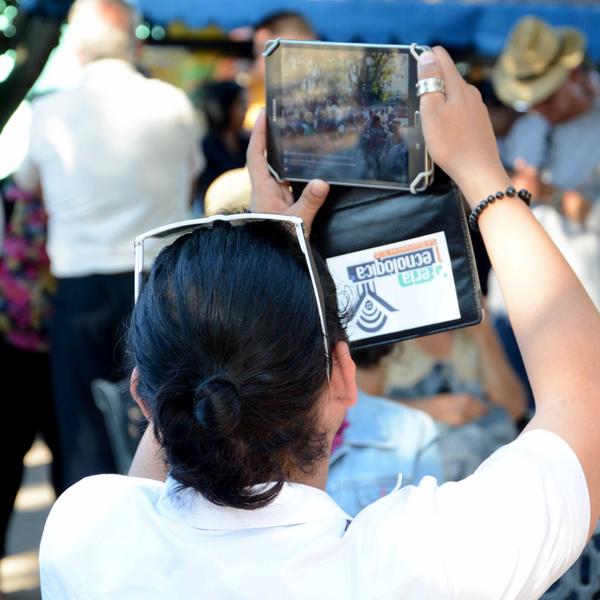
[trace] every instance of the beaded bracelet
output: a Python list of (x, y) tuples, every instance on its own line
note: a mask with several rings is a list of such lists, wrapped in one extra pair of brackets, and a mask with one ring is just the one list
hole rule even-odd
[(529, 206), (531, 201), (532, 194), (525, 189), (521, 189), (518, 191), (512, 186), (508, 186), (504, 192), (500, 191), (496, 192), (494, 195), (490, 195), (477, 204), (471, 211), (468, 219), (470, 227), (474, 231), (478, 233), (479, 229), (477, 221), (482, 211), (497, 200), (502, 200), (505, 196), (510, 197), (518, 196), (522, 200)]

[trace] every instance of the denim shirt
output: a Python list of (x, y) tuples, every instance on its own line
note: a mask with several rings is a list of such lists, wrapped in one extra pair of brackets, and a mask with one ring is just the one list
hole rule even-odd
[(392, 388), (388, 390), (390, 397), (404, 399), (426, 397), (444, 393), (460, 393), (469, 394), (480, 400), (487, 406), (488, 412), (474, 421), (458, 426), (450, 426), (435, 420), (439, 438), (434, 442), (443, 458), (444, 481), (459, 481), (472, 474), (484, 460), (500, 447), (514, 440), (517, 436), (516, 426), (504, 408), (490, 403), (480, 382), (466, 380), (460, 377), (454, 365), (443, 361), (435, 364), (429, 373), (414, 385), (402, 388)]
[(410, 484), (417, 484), (426, 475), (434, 476), (440, 483), (444, 480), (442, 455), (435, 441), (438, 436), (438, 427), (431, 417), (423, 412), (386, 399), (372, 396), (360, 391), (358, 403), (347, 412), (348, 426), (344, 432), (342, 444), (331, 455), (327, 491), (344, 511), (353, 516), (368, 505), (399, 487)]

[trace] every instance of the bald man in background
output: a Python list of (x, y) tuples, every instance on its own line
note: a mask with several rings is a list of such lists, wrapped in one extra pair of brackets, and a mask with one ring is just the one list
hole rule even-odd
[[(51, 356), (53, 388), (64, 467), (64, 487), (68, 487), (85, 476), (115, 471), (115, 465), (101, 413), (94, 404), (90, 386), (94, 378), (117, 379), (122, 358), (118, 347), (124, 321), (133, 306), (133, 242), (137, 234), (188, 216), (192, 187), (203, 162), (199, 149), (200, 132), (192, 106), (184, 93), (171, 85), (142, 76), (133, 65), (139, 49), (134, 32), (138, 19), (130, 7), (119, 0), (76, 0), (69, 17), (71, 46), (82, 65), (81, 78), (74, 88), (49, 95), (34, 102), (29, 150), (15, 178), (22, 189), (41, 191), (48, 215), (48, 250), (52, 272), (58, 283), (51, 339)], [(150, 251), (148, 266), (157, 253), (157, 248)]]

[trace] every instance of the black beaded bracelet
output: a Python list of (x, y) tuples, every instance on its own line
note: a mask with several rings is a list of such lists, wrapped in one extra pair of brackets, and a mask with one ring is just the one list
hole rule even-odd
[(510, 197), (518, 196), (522, 200), (529, 206), (531, 202), (531, 193), (525, 189), (521, 189), (518, 191), (512, 186), (508, 186), (504, 192), (499, 191), (492, 195), (490, 195), (477, 204), (471, 211), (468, 220), (470, 226), (473, 231), (479, 232), (478, 219), (482, 211), (497, 200), (502, 200), (505, 196)]

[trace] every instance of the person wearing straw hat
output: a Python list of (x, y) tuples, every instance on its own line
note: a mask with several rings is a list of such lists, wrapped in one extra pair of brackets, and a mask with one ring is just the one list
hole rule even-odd
[[(500, 143), (501, 160), (512, 172), (513, 185), (518, 189), (523, 187), (531, 191), (535, 202), (533, 213), (565, 257), (596, 305), (600, 309), (600, 201), (600, 115), (600, 107), (594, 87), (593, 74), (585, 63), (586, 40), (582, 32), (572, 27), (553, 27), (536, 17), (528, 16), (520, 20), (513, 29), (492, 71), (492, 82), (496, 95), (505, 105), (528, 113), (516, 121), (507, 135)], [(487, 305), (513, 365), (517, 366), (524, 375), (520, 354), (515, 342), (498, 280), (492, 270), (488, 282)]]
[[(528, 16), (520, 20), (515, 27), (503, 51), (492, 72), (492, 80), (496, 93), (501, 101), (518, 109), (540, 107), (565, 85), (573, 71), (584, 62), (586, 41), (583, 35), (578, 29), (570, 27), (554, 28), (536, 17)], [(546, 111), (548, 120), (552, 121), (555, 116)]]
[(585, 64), (586, 39), (578, 29), (571, 27), (553, 27), (536, 17), (528, 16), (520, 20), (511, 33), (503, 51), (492, 71), (492, 82), (497, 97), (506, 105), (530, 113), (518, 120), (504, 141), (502, 148), (502, 159), (513, 171), (518, 183), (530, 189), (537, 201), (552, 200), (572, 220), (584, 222), (593, 200), (600, 195), (600, 146), (597, 142), (600, 131), (600, 106), (590, 73)]
[[(517, 23), (492, 71), (492, 82), (498, 98), (507, 105), (529, 112), (517, 121), (501, 144), (502, 161), (513, 170), (514, 186), (528, 188), (537, 202), (544, 205), (534, 208), (534, 213), (567, 258), (596, 304), (600, 306), (600, 176), (600, 102), (592, 73), (585, 63), (586, 40), (581, 31), (572, 27), (554, 27), (535, 17), (527, 16)], [(491, 280), (490, 308), (501, 310), (502, 301), (494, 302), (496, 286)]]

